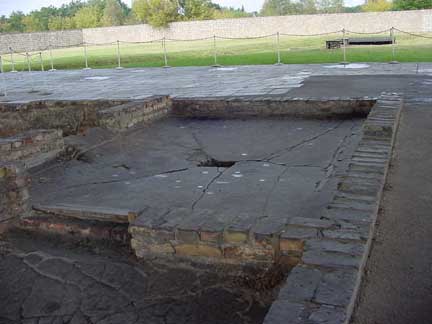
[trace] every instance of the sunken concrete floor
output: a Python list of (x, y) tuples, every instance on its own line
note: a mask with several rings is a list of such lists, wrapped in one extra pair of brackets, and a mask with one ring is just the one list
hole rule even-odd
[(247, 271), (238, 268), (197, 265), (177, 262), (176, 265), (151, 262), (138, 262), (130, 258), (126, 252), (112, 247), (97, 245), (84, 247), (80, 244), (64, 243), (53, 239), (48, 240), (26, 235), (22, 233), (12, 233), (5, 238), (9, 243), (0, 242), (0, 324), (17, 324), (65, 323), (76, 324), (104, 323), (187, 324), (258, 324), (262, 322), (274, 296), (272, 289), (283, 277), (276, 277), (276, 282), (259, 280), (264, 272), (254, 269)]
[[(174, 222), (174, 226), (200, 221), (200, 210), (211, 210), (213, 214), (210, 226), (225, 227), (241, 222), (252, 226), (272, 228), (276, 231), (294, 217), (319, 218), (322, 210), (330, 201), (334, 193), (338, 179), (343, 173), (361, 134), (362, 119), (329, 120), (274, 119), (222, 120), (183, 119), (171, 117), (144, 127), (135, 129), (115, 136), (99, 129), (90, 130), (88, 136), (79, 138), (81, 142), (99, 135), (104, 138), (106, 143), (90, 150), (79, 156), (78, 160), (55, 164), (41, 171), (34, 172), (31, 196), (34, 204), (70, 204), (88, 207), (105, 207), (139, 211), (148, 210), (139, 216), (139, 221)], [(176, 213), (169, 213), (173, 219), (167, 219), (168, 211), (180, 208), (191, 210), (186, 216), (176, 219)], [(148, 213), (149, 206), (152, 212)]]

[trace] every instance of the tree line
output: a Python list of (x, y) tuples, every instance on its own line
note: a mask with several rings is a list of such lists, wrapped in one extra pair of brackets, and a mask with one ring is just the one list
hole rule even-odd
[(399, 10), (407, 10), (432, 8), (432, 0), (395, 0), (391, 2), (387, 0), (369, 0), (364, 6), (350, 7), (344, 7), (344, 0), (265, 0), (261, 12), (247, 13), (244, 8), (238, 9), (223, 7), (208, 0), (135, 0), (131, 9), (121, 0), (91, 0), (85, 1), (75, 0), (60, 7), (44, 7), (26, 14), (20, 11), (14, 12), (8, 17), (0, 16), (0, 33), (11, 32), (30, 32), (88, 28), (146, 23), (156, 27), (163, 27), (172, 22), (181, 21), (247, 17), (260, 15), (265, 16), (328, 13)]

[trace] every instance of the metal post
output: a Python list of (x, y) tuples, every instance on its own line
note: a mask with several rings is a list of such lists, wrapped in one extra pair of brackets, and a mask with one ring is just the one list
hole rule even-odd
[(31, 84), (31, 89), (29, 93), (32, 93), (37, 92), (34, 88), (34, 83), (32, 71), (30, 58), (30, 54), (28, 53), (25, 54), (26, 56), (27, 61), (29, 76)]
[(14, 60), (13, 51), (11, 47), (9, 48), (10, 50), (10, 56), (12, 68), (11, 72), (17, 72), (17, 70), (15, 68), (15, 62)]
[(28, 68), (29, 73), (33, 72), (32, 71), (31, 68), (30, 58), (29, 57), (29, 53), (24, 54), (26, 55), (26, 57)]
[(88, 64), (87, 48), (87, 44), (85, 42), (83, 45), (84, 49), (85, 63), (85, 68), (82, 70), (89, 70), (91, 69)]
[(274, 65), (284, 65), (281, 62), (280, 44), (280, 34), (281, 33), (277, 32), (277, 63)]
[(120, 42), (121, 41), (117, 40), (117, 57), (118, 65), (116, 69), (123, 69), (121, 65), (121, 59), (120, 46)]
[(54, 64), (53, 59), (52, 48), (50, 44), (49, 49), (50, 61), (51, 69), (49, 70), (50, 72), (55, 71), (57, 70), (54, 68)]
[(0, 58), (0, 71), (2, 79), (2, 83), (3, 93), (0, 93), (0, 96), (2, 96), (6, 97), (7, 95), (6, 83), (5, 79), (3, 63), (3, 59), (1, 55)]
[(395, 50), (395, 41), (394, 28), (393, 26), (390, 30), (390, 35), (392, 42), (392, 60), (388, 63), (393, 64), (395, 64), (400, 63), (396, 60), (395, 55), (396, 55)]
[(39, 55), (39, 59), (41, 67), (41, 71), (43, 72), (45, 71), (44, 66), (43, 60), (42, 57), (42, 52), (40, 52)]
[(164, 54), (164, 68), (169, 68), (170, 66), (168, 64), (167, 52), (166, 45), (166, 38), (164, 37), (162, 41), (162, 43)]
[(345, 28), (342, 30), (343, 34), (342, 42), (343, 56), (343, 61), (340, 63), (344, 65), (349, 64), (348, 60), (347, 62), (346, 51), (346, 45), (347, 41), (346, 36), (346, 32)]
[(222, 66), (218, 64), (217, 57), (217, 52), (216, 39), (216, 35), (214, 35), (213, 40), (213, 48), (214, 62), (213, 67), (220, 67)]

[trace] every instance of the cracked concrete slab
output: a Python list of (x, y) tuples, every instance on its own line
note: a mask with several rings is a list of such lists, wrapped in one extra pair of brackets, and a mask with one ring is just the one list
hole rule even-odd
[(261, 323), (272, 299), (272, 288), (257, 290), (241, 283), (242, 279), (238, 268), (213, 269), (209, 267), (192, 268), (186, 263), (174, 266), (161, 263), (137, 262), (120, 250), (115, 250), (102, 246), (87, 248), (65, 244), (55, 241), (35, 241), (34, 238), (20, 233), (14, 233), (5, 238), (14, 248), (6, 252), (0, 253), (0, 322), (5, 324), (20, 323), (72, 323), (76, 324), (107, 323), (177, 323), (240, 323), (244, 324)]
[[(32, 200), (34, 204), (77, 204), (87, 206), (143, 211), (140, 217), (168, 217), (177, 218), (176, 212), (166, 216), (166, 212), (180, 208), (190, 210), (189, 222), (200, 217), (194, 210), (211, 210), (219, 225), (225, 227), (237, 222), (236, 217), (244, 214), (242, 222), (258, 226), (262, 223), (280, 227), (293, 217), (319, 217), (320, 210), (325, 207), (336, 189), (337, 178), (344, 174), (347, 157), (351, 156), (361, 132), (362, 119), (342, 120), (259, 119), (237, 120), (208, 120), (169, 118), (140, 129), (135, 129), (117, 136), (107, 143), (87, 152), (77, 160), (57, 164), (33, 174)], [(236, 163), (231, 167), (200, 167), (200, 162), (212, 160), (219, 161), (231, 161)], [(153, 211), (159, 209), (158, 216), (145, 210), (150, 207)]]

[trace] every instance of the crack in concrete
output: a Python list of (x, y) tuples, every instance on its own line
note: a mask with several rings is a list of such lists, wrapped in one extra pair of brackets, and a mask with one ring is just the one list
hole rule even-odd
[(321, 191), (328, 182), (330, 178), (334, 175), (337, 168), (336, 164), (336, 160), (337, 160), (339, 155), (342, 153), (344, 148), (345, 148), (348, 138), (352, 138), (355, 134), (354, 135), (353, 131), (356, 125), (353, 121), (350, 130), (350, 134), (346, 135), (340, 140), (338, 145), (334, 151), (329, 162), (326, 167), (322, 168), (325, 172), (325, 174), (324, 179), (321, 180), (316, 183), (315, 187), (315, 191), (317, 192)]
[(289, 168), (287, 167), (285, 167), (280, 173), (275, 180), (272, 186), (267, 195), (263, 206), (262, 213), (262, 217), (266, 217), (269, 215), (266, 215), (266, 214), (270, 200), (271, 197), (276, 188), (280, 181), (282, 176), (286, 173)]
[(344, 120), (337, 124), (337, 125), (326, 130), (325, 131), (315, 135), (311, 137), (301, 141), (298, 143), (286, 148), (281, 149), (268, 155), (261, 160), (270, 161), (280, 156), (282, 152), (288, 153), (297, 148), (304, 145), (305, 144), (312, 142), (321, 137), (339, 128), (344, 122)]
[[(106, 181), (94, 182), (71, 185), (71, 186), (64, 187), (64, 189), (69, 189), (90, 185), (102, 185), (106, 184), (117, 183), (129, 180), (131, 179), (127, 178), (125, 179), (118, 179)], [(184, 172), (190, 169), (188, 168), (182, 168), (180, 169), (175, 169), (162, 172), (155, 174), (143, 176), (134, 177), (133, 180), (144, 179), (155, 177), (155, 176), (160, 175), (171, 174), (180, 172)]]
[(191, 207), (192, 211), (194, 210), (196, 206), (204, 197), (209, 188), (215, 181), (221, 177), (226, 170), (230, 169), (231, 168), (226, 168), (222, 171), (219, 171), (219, 167), (218, 170), (218, 174), (210, 180), (210, 181), (207, 185), (202, 191), (201, 195), (199, 196), (197, 200), (194, 201)]

